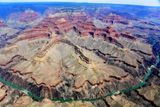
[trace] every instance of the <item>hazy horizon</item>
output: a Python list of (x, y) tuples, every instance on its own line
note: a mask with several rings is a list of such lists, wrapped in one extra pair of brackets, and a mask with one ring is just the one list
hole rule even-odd
[(26, 0), (28, 1), (24, 0), (13, 0), (15, 1), (11, 0), (0, 0), (0, 3), (6, 3), (4, 2), (8, 3), (21, 2), (68, 2), (83, 3), (102, 3), (117, 4), (121, 4), (136, 5), (151, 6), (160, 6), (160, 4), (159, 0), (133, 0), (135, 1), (131, 0), (133, 1), (129, 0), (122, 0), (124, 1), (120, 0), (93, 0), (95, 1), (91, 0), (86, 0), (88, 1), (84, 0), (77, 0), (79, 1), (71, 0), (35, 0), (37, 1), (31, 0)]

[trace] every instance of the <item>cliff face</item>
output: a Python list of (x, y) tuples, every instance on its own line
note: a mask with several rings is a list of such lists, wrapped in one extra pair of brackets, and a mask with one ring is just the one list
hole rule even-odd
[[(68, 13), (62, 10), (60, 11), (52, 11), (48, 10), (45, 17), (41, 17), (39, 13), (38, 13), (31, 10), (19, 13), (19, 18), (12, 14), (9, 19), (19, 24), (17, 26), (24, 26), (24, 28), (23, 29), (13, 28), (12, 24), (8, 22), (8, 26), (2, 28), (0, 40), (6, 42), (1, 42), (2, 45), (0, 49), (0, 76), (2, 83), (6, 83), (6, 85), (2, 84), (0, 91), (2, 93), (0, 96), (1, 105), (8, 105), (10, 101), (16, 107), (29, 105), (34, 107), (39, 105), (48, 106), (54, 106), (58, 105), (63, 106), (84, 106), (88, 107), (97, 106), (134, 106), (158, 106), (159, 102), (158, 98), (159, 80), (158, 62), (154, 68), (151, 77), (145, 81), (145, 85), (142, 85), (139, 90), (135, 90), (124, 93), (121, 91), (133, 89), (131, 87), (136, 86), (143, 82), (143, 79), (154, 64), (156, 59), (155, 56), (158, 55), (158, 49), (159, 45), (158, 43), (153, 46), (147, 43), (148, 33), (154, 33), (151, 31), (156, 31), (160, 29), (151, 25), (146, 22), (142, 22), (141, 20), (129, 19), (120, 15), (112, 14), (105, 15), (100, 12), (94, 12), (96, 13), (94, 17), (83, 10)], [(74, 102), (68, 103), (62, 103), (64, 100), (74, 100)], [(10, 95), (14, 96), (7, 103), (7, 99)], [(32, 99), (21, 93), (23, 92), (33, 98)], [(144, 30), (144, 35), (140, 33), (136, 32)], [(15, 90), (7, 86), (21, 90), (16, 92)], [(43, 101), (39, 102), (34, 101), (34, 100), (43, 99)], [(83, 98), (86, 101), (95, 100), (92, 102), (83, 102)], [(30, 27), (25, 27), (28, 23)], [(149, 94), (144, 90), (149, 90)], [(62, 102), (56, 102), (57, 99)], [(13, 94), (15, 91), (17, 96)], [(101, 17), (95, 17), (97, 16), (103, 16)]]
[(23, 12), (16, 12), (9, 15), (9, 19), (12, 20), (14, 20), (27, 23), (37, 20), (39, 17), (40, 19), (40, 13), (34, 11), (30, 9), (28, 9)]

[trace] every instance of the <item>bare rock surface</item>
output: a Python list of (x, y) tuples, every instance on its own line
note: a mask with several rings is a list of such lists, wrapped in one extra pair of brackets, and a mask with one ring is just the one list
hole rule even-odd
[[(97, 6), (77, 7), (56, 7), (45, 10), (41, 9), (46, 13), (36, 11), (36, 9), (25, 9), (19, 12), (12, 12), (5, 21), (0, 20), (0, 82), (0, 107), (63, 107), (126, 107), (159, 107), (160, 103), (159, 98), (160, 85), (159, 62), (155, 64), (158, 60), (160, 35), (159, 20), (154, 15), (156, 12), (150, 10), (147, 16), (140, 17), (139, 14), (143, 11), (143, 8), (136, 8), (135, 10), (122, 9), (127, 7), (114, 7), (110, 6), (106, 7)], [(155, 20), (146, 20), (150, 17), (154, 17)], [(134, 10), (140, 11), (140, 13), (136, 13)], [(145, 81), (144, 78), (148, 78)], [(150, 75), (148, 74), (152, 71)]]

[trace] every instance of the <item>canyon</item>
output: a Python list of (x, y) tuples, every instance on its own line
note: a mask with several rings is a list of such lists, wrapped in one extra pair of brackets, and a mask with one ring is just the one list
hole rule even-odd
[[(100, 7), (95, 7), (94, 15), (91, 11), (92, 7), (85, 7), (78, 9), (72, 8), (72, 10), (67, 8), (67, 7), (45, 10), (44, 14), (30, 9), (20, 12), (15, 12), (11, 13), (6, 21), (0, 20), (0, 93), (0, 106), (19, 107), (34, 107), (42, 105), (44, 107), (54, 106), (67, 107), (79, 106), (90, 107), (158, 107), (160, 103), (159, 93), (160, 87), (160, 82), (159, 78), (160, 74), (160, 50), (160, 32), (160, 28), (158, 22), (157, 23), (147, 20), (148, 16), (145, 17), (147, 19), (140, 18), (135, 14), (135, 18), (126, 16), (129, 12), (124, 15), (120, 12), (115, 11), (111, 5), (110, 8)], [(138, 86), (141, 82), (145, 84), (131, 91), (122, 93), (123, 90), (128, 90), (134, 86)], [(148, 73), (152, 70), (152, 74)]]

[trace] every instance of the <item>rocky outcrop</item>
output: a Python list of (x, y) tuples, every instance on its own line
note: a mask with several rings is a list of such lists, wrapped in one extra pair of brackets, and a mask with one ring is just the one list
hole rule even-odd
[(26, 11), (21, 13), (19, 17), (19, 21), (22, 22), (30, 22), (38, 19), (39, 17), (40, 19), (40, 14), (32, 10), (26, 10)]
[[(50, 99), (55, 98), (62, 98), (81, 99), (100, 96), (105, 95), (110, 92), (128, 88), (139, 83), (145, 72), (145, 68), (139, 65), (143, 62), (143, 57), (137, 53), (131, 50), (126, 50), (113, 44), (103, 40), (105, 39), (98, 38), (79, 36), (79, 34), (74, 32), (74, 31), (66, 33), (66, 36), (59, 37), (55, 34), (52, 34), (54, 31), (51, 32), (52, 35), (48, 38), (48, 36), (42, 38), (41, 36), (35, 37), (29, 36), (30, 32), (17, 37), (13, 43), (7, 47), (0, 50), (0, 56), (2, 59), (0, 60), (1, 66), (1, 76), (6, 80), (23, 88), (28, 90), (33, 93), (33, 95), (39, 98), (45, 97)], [(150, 48), (147, 44), (145, 51)], [(36, 33), (36, 31), (32, 33)], [(31, 39), (31, 37), (35, 39)], [(27, 78), (27, 80), (24, 79)]]
[(9, 15), (9, 18), (6, 22), (6, 24), (10, 27), (21, 29), (23, 29), (23, 30), (27, 28), (29, 28), (36, 25), (42, 20), (42, 16), (40, 15), (41, 14), (30, 9), (28, 9), (22, 12), (16, 12)]
[(19, 98), (13, 106), (14, 107), (25, 107), (23, 106), (36, 107), (40, 106), (43, 107), (65, 107), (63, 106), (68, 107), (76, 107), (74, 106), (79, 107), (93, 107), (95, 106), (91, 103), (87, 102), (77, 102), (63, 103), (53, 102), (48, 99), (45, 99), (41, 102), (37, 102), (33, 101), (30, 97), (26, 96), (21, 96), (23, 97)]
[[(142, 107), (156, 107), (160, 104), (158, 98), (159, 92), (159, 62), (154, 64), (159, 51), (159, 42), (150, 44), (147, 39), (152, 35), (157, 38), (158, 42), (159, 35), (158, 31), (159, 31), (158, 25), (137, 19), (127, 17), (121, 13), (115, 12), (110, 8), (104, 8), (105, 12), (98, 8), (97, 6), (93, 13), (91, 13), (89, 8), (82, 9), (82, 7), (72, 9), (63, 7), (51, 10), (47, 10), (43, 18), (38, 12), (30, 10), (12, 14), (7, 22), (7, 26), (0, 28), (0, 81), (4, 83), (0, 90), (1, 93), (0, 98), (1, 101), (0, 106), (14, 105), (14, 107), (25, 106), (58, 106), (89, 106), (104, 107), (108, 106), (115, 107), (119, 106)], [(147, 80), (143, 80), (144, 77), (150, 76)], [(4, 23), (0, 20), (0, 26)], [(148, 71), (152, 71), (149, 76)], [(136, 90), (137, 87), (141, 89)], [(28, 95), (30, 96), (24, 96), (24, 94)]]
[(6, 94), (6, 90), (4, 89), (0, 89), (1, 94), (0, 97), (0, 101), (1, 101), (5, 98)]
[(155, 85), (151, 86), (149, 86), (142, 89), (138, 90), (139, 95), (143, 97), (143, 98), (149, 102), (154, 106), (158, 106), (157, 107), (160, 105), (160, 99), (159, 101), (160, 97), (159, 99), (160, 94), (159, 91), (160, 87)]
[[(110, 43), (103, 41), (103, 39), (94, 39), (91, 37), (81, 38), (77, 36), (73, 36), (77, 34), (70, 32), (68, 39), (74, 43), (75, 44), (85, 48), (89, 50), (95, 51), (94, 50), (100, 51), (98, 52), (105, 56), (109, 55), (112, 59), (113, 60), (115, 58), (119, 59), (120, 62), (120, 59), (123, 63), (123, 61), (127, 61), (124, 63), (129, 64), (126, 66), (130, 66), (129, 65), (134, 68), (134, 67), (136, 68), (139, 64), (137, 63), (142, 63), (142, 58), (141, 56), (137, 54), (133, 51), (129, 49), (127, 49), (131, 47), (127, 47), (127, 45), (122, 45), (127, 48), (123, 48), (122, 48)], [(143, 43), (138, 42), (138, 43), (132, 46), (133, 45), (129, 45), (129, 46), (138, 48), (140, 48), (136, 50), (141, 50), (142, 52), (141, 46), (141, 45), (144, 46), (146, 46), (146, 49), (144, 49), (144, 47), (143, 48), (145, 52), (146, 51), (152, 53), (152, 49), (151, 49), (150, 45), (147, 45)], [(130, 41), (126, 39), (126, 41), (120, 43), (123, 44), (126, 42), (128, 42)], [(130, 61), (128, 56), (134, 57), (133, 59), (132, 57)], [(118, 38), (117, 40), (119, 40)], [(131, 41), (130, 43), (132, 43)], [(135, 58), (135, 62), (134, 60)], [(139, 43), (141, 44), (138, 44)]]
[(104, 19), (104, 20), (109, 23), (115, 23), (120, 21), (121, 19), (122, 21), (122, 17), (118, 15), (111, 13)]
[(21, 30), (16, 29), (8, 27), (2, 27), (4, 28), (0, 28), (0, 48), (1, 48), (7, 45), (7, 43), (8, 45), (10, 41), (14, 38), (18, 36), (21, 32)]
[(28, 10), (23, 11), (25, 12), (13, 13), (10, 15), (10, 20), (14, 20), (22, 22), (29, 23), (29, 22), (37, 20), (39, 17), (40, 19), (40, 14), (32, 10), (28, 9)]
[(5, 27), (6, 25), (4, 21), (2, 20), (0, 20), (0, 27)]

